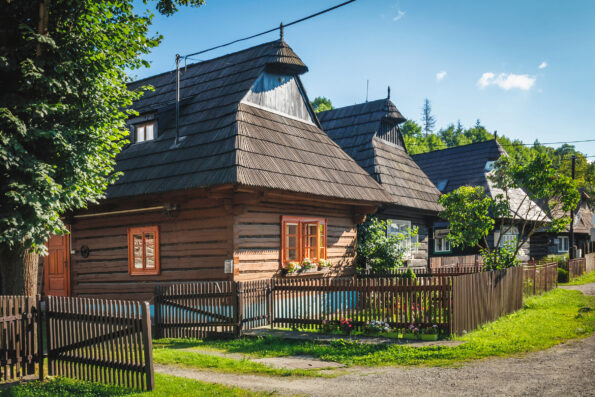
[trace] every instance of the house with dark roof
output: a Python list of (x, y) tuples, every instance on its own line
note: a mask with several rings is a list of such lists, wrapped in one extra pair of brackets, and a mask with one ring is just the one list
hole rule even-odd
[[(564, 230), (558, 233), (546, 232), (545, 231), (536, 233), (531, 240), (531, 256), (535, 258), (540, 258), (549, 255), (568, 255), (572, 247), (570, 232), (570, 224)], [(574, 245), (578, 251), (579, 256), (581, 256), (590, 250), (589, 245), (593, 223), (593, 210), (589, 203), (589, 197), (585, 191), (581, 191), (581, 198), (574, 211), (573, 227), (574, 241)], [(557, 211), (557, 216), (570, 216), (570, 214), (563, 214), (561, 211)]]
[[(439, 150), (412, 156), (414, 160), (442, 193), (449, 193), (462, 186), (482, 186), (488, 195), (494, 198), (502, 192), (495, 187), (489, 176), (494, 166), (494, 162), (507, 153), (496, 139)], [(520, 188), (509, 190), (511, 208), (518, 209), (515, 217), (530, 221), (540, 219), (544, 214), (539, 205), (526, 197), (526, 193)], [(448, 233), (448, 222), (439, 221), (434, 224), (434, 235), (436, 240), (443, 240), (437, 245), (443, 245), (449, 249), (442, 252), (434, 250), (435, 255), (467, 254), (475, 253), (475, 249), (459, 250), (450, 250), (449, 244), (445, 237)], [(502, 232), (497, 229), (486, 238), (488, 243), (492, 248), (499, 240), (501, 245), (508, 241), (518, 239), (520, 231), (517, 226), (513, 226)], [(530, 260), (530, 240), (522, 248), (519, 254), (521, 260)]]
[(410, 266), (429, 266), (428, 249), (434, 245), (430, 230), (436, 220), (441, 207), (437, 201), (440, 195), (438, 190), (407, 152), (399, 125), (406, 120), (390, 99), (387, 98), (321, 112), (318, 116), (326, 133), (390, 194), (390, 202), (382, 206), (377, 213), (378, 218), (391, 220), (388, 232), (408, 234), (408, 230), (417, 227), (419, 233), (403, 241), (407, 261)]
[(317, 268), (311, 274), (346, 274), (353, 271), (356, 225), (381, 204), (392, 200), (379, 183), (323, 131), (310, 105), (300, 78), (309, 69), (282, 39), (181, 68), (181, 98), (179, 119), (176, 118), (176, 72), (167, 72), (133, 83), (132, 88), (151, 84), (156, 90), (147, 93), (132, 106), (140, 115), (129, 120), (131, 144), (118, 155), (116, 171), (123, 174), (107, 191), (107, 198), (95, 206), (70, 216), (70, 236), (52, 238), (49, 255), (46, 259), (44, 292), (56, 295), (93, 296), (143, 299), (151, 297), (156, 284), (213, 279), (251, 280), (286, 276), (285, 269), (291, 262), (314, 261)]

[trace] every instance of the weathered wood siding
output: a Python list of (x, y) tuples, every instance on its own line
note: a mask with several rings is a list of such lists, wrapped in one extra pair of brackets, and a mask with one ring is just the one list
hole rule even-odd
[(285, 197), (278, 197), (266, 197), (258, 203), (247, 206), (244, 212), (234, 217), (234, 245), (235, 249), (234, 258), (239, 269), (239, 274), (234, 278), (241, 281), (268, 278), (279, 275), (281, 256), (281, 216), (285, 215), (296, 216), (314, 216), (327, 218), (327, 257), (333, 262), (333, 270), (330, 274), (334, 275), (354, 272), (353, 262), (355, 254), (356, 228), (352, 206), (319, 202), (295, 201), (289, 196)]
[[(96, 217), (76, 220), (72, 225), (72, 247), (76, 252), (71, 258), (72, 296), (94, 296), (124, 299), (152, 299), (155, 283), (160, 282), (192, 281), (211, 279), (230, 279), (232, 275), (224, 273), (224, 259), (231, 259), (233, 254), (232, 239), (232, 217), (225, 209), (221, 200), (210, 199), (191, 198), (177, 201), (179, 209), (169, 216), (162, 211)], [(128, 256), (127, 227), (154, 225), (159, 226), (160, 240), (160, 275), (138, 275), (132, 276), (128, 274)], [(90, 248), (89, 258), (83, 258), (80, 253), (80, 249), (84, 244)]]

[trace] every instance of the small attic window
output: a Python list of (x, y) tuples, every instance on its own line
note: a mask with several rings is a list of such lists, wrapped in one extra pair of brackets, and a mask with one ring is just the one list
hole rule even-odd
[(493, 170), (495, 166), (495, 161), (487, 161), (485, 165), (484, 170), (485, 172), (489, 172)]
[(439, 181), (438, 182), (436, 186), (437, 188), (440, 192), (444, 192), (448, 183), (448, 179), (444, 179)]
[(135, 124), (135, 143), (153, 140), (156, 135), (156, 125), (155, 121), (146, 122)]

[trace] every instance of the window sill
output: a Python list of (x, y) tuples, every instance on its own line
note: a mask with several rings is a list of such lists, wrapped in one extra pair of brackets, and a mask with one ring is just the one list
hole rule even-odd
[(303, 277), (314, 276), (318, 276), (326, 274), (330, 272), (330, 268), (324, 268), (320, 269), (316, 269), (304, 271), (290, 273), (283, 269), (285, 278), (286, 277)]

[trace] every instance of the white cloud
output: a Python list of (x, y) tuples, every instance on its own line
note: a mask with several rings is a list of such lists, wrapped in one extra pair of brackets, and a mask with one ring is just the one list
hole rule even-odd
[(447, 73), (446, 71), (441, 71), (437, 73), (436, 76), (437, 81), (441, 81), (442, 80), (446, 77)]
[(393, 16), (393, 21), (397, 21), (403, 18), (403, 17), (406, 13), (403, 11), (402, 11), (399, 9), (397, 14), (394, 18)]
[(540, 69), (544, 69), (548, 66), (547, 62), (543, 61), (538, 67)]
[(533, 86), (536, 80), (536, 78), (529, 75), (525, 74), (501, 73), (497, 75), (491, 72), (487, 72), (482, 74), (481, 78), (478, 80), (477, 84), (479, 88), (483, 89), (489, 86), (494, 85), (506, 90), (517, 88), (526, 91), (530, 90)]

